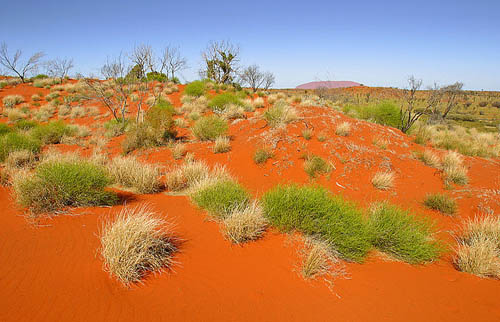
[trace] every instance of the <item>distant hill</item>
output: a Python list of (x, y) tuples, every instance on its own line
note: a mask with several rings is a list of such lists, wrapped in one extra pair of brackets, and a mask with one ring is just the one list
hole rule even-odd
[(362, 85), (360, 83), (349, 81), (317, 81), (315, 82), (311, 82), (300, 85), (295, 88), (300, 89), (308, 89), (327, 88), (341, 88), (358, 86)]

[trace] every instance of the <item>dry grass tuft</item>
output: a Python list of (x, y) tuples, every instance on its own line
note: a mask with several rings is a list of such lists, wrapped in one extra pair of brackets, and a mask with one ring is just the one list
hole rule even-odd
[(454, 260), (455, 266), (461, 271), (484, 277), (500, 278), (500, 217), (489, 215), (490, 216), (477, 217), (466, 222), (460, 235), (457, 239), (458, 243)]
[(188, 192), (194, 189), (196, 189), (206, 184), (215, 180), (230, 179), (231, 177), (224, 167), (216, 166), (211, 169), (205, 162), (201, 161), (188, 160), (186, 155), (186, 162), (168, 173), (167, 172), (165, 184), (168, 190), (179, 192)]
[(220, 136), (215, 139), (215, 140), (213, 148), (213, 152), (217, 154), (218, 153), (223, 153), (228, 152), (231, 150), (231, 146), (229, 137), (225, 136)]
[(372, 179), (372, 183), (375, 188), (382, 190), (388, 190), (394, 187), (394, 173), (385, 171), (383, 172), (377, 172)]
[(310, 238), (306, 239), (305, 248), (303, 252), (303, 258), (301, 272), (303, 277), (307, 279), (311, 279), (321, 275), (329, 274), (332, 270), (332, 265), (337, 264), (339, 261), (337, 254), (335, 254), (330, 246), (327, 242), (315, 239)]
[(5, 162), (6, 166), (9, 170), (20, 169), (29, 168), (33, 168), (35, 163), (37, 159), (36, 155), (31, 151), (27, 150), (20, 150), (18, 151), (14, 151), (9, 154)]
[(161, 191), (162, 187), (162, 184), (159, 178), (160, 174), (160, 170), (158, 166), (143, 163), (133, 156), (127, 157), (116, 157), (108, 164), (108, 169), (113, 180), (124, 187), (132, 188), (139, 193), (155, 193)]
[(428, 166), (436, 168), (441, 168), (441, 162), (439, 156), (429, 150), (425, 150), (423, 153), (418, 156), (418, 157), (422, 162)]
[(11, 108), (20, 103), (24, 102), (24, 97), (20, 95), (6, 95), (2, 100), (4, 107), (9, 108)]
[(185, 156), (186, 152), (186, 147), (184, 144), (180, 143), (177, 143), (173, 145), (172, 150), (171, 148), (173, 158), (176, 160), (182, 159)]
[(456, 184), (463, 185), (468, 184), (467, 168), (463, 164), (463, 159), (457, 152), (451, 151), (445, 155), (442, 162), (443, 170), (445, 177), (445, 181), (450, 181)]
[(350, 134), (351, 128), (351, 124), (348, 122), (341, 122), (336, 128), (336, 129), (335, 133), (340, 136), (347, 136)]
[(135, 208), (123, 208), (122, 210), (114, 221), (108, 221), (103, 224), (101, 236), (101, 247), (100, 252), (104, 262), (104, 270), (117, 277), (119, 281), (126, 285), (133, 283), (140, 282), (146, 273), (151, 272), (157, 272), (172, 265), (172, 254), (176, 251), (176, 247), (170, 232), (161, 228), (164, 223), (148, 206), (140, 206)]
[(265, 231), (268, 223), (263, 214), (262, 209), (258, 203), (255, 200), (254, 202), (241, 209), (236, 209), (228, 216), (223, 221), (223, 229), (226, 236), (230, 241), (236, 244), (242, 243), (260, 238)]

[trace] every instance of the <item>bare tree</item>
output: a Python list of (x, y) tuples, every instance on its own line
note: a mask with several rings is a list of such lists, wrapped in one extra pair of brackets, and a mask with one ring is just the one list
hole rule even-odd
[(239, 47), (228, 41), (211, 41), (204, 52), (202, 52), (202, 57), (204, 61), (205, 65), (200, 74), (204, 77), (211, 79), (217, 83), (228, 84), (232, 83), (237, 72), (238, 68), (237, 64), (239, 61)]
[(441, 88), (441, 92), (442, 90), (445, 97), (446, 95), (447, 101), (447, 102), (442, 115), (442, 120), (446, 119), (447, 116), (450, 111), (456, 106), (458, 98), (463, 94), (462, 87), (463, 89), (463, 83), (459, 82), (455, 83)]
[(258, 66), (254, 64), (254, 65), (249, 66), (242, 71), (240, 75), (240, 77), (243, 83), (248, 85), (252, 88), (253, 92), (255, 92), (264, 84), (265, 80), (265, 73), (264, 73), (259, 70), (259, 66)]
[(21, 62), (22, 51), (18, 49), (12, 57), (9, 53), (7, 43), (3, 42), (0, 48), (0, 65), (4, 66), (8, 70), (14, 73), (20, 77), (22, 82), (26, 82), (27, 75), (31, 74), (36, 72), (39, 66), (41, 59), (45, 54), (42, 52), (37, 52), (32, 55), (27, 61)]
[(418, 111), (416, 109), (416, 95), (417, 91), (421, 88), (422, 84), (422, 80), (418, 79), (418, 81), (414, 76), (410, 76), (408, 80), (408, 88), (405, 92), (404, 102), (401, 106), (400, 111), (400, 128), (403, 133), (406, 133), (411, 127), (424, 113), (422, 110)]
[(68, 76), (69, 70), (73, 68), (74, 67), (73, 60), (74, 59), (63, 58), (65, 59), (57, 58), (56, 59), (47, 61), (45, 65), (46, 65), (46, 68), (48, 76), (56, 78), (60, 78), (62, 83), (64, 78)]
[(273, 73), (269, 72), (266, 72), (264, 75), (264, 83), (263, 87), (266, 91), (267, 90), (274, 85), (275, 81), (275, 77)]
[(130, 56), (131, 61), (137, 66), (139, 66), (141, 75), (137, 75), (140, 77), (145, 77), (147, 72), (155, 72), (155, 59), (153, 50), (150, 45), (141, 44), (141, 45), (135, 47)]
[(187, 68), (187, 59), (181, 56), (179, 48), (173, 47), (169, 45), (165, 48), (161, 57), (160, 58), (160, 71), (161, 73), (165, 72), (170, 79), (173, 80), (175, 79), (175, 74), (178, 72)]

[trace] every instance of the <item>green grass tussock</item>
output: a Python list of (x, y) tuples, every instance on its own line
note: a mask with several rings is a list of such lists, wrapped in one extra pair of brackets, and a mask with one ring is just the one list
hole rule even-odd
[(206, 210), (216, 217), (222, 219), (226, 217), (238, 208), (242, 208), (248, 205), (250, 199), (250, 195), (246, 189), (236, 182), (231, 180), (217, 180), (207, 184), (196, 190), (191, 196), (192, 199), (197, 206)]
[(42, 145), (40, 141), (27, 135), (13, 132), (7, 134), (0, 137), (0, 162), (4, 162), (10, 153), (16, 151), (25, 150), (30, 151), (36, 154), (39, 153), (40, 149)]
[(430, 209), (439, 211), (444, 214), (449, 215), (454, 215), (457, 210), (457, 205), (455, 200), (445, 194), (441, 194), (431, 194), (427, 195), (424, 201), (424, 205)]
[(209, 140), (213, 141), (218, 137), (223, 135), (227, 132), (229, 127), (226, 120), (214, 115), (206, 116), (199, 119), (194, 125), (192, 129), (193, 135), (200, 140), (205, 141)]

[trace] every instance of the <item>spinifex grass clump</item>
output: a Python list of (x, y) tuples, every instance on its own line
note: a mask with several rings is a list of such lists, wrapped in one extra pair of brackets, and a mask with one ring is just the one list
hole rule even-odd
[(227, 132), (228, 128), (227, 121), (219, 117), (213, 115), (209, 116), (203, 117), (196, 122), (192, 129), (194, 136), (200, 140), (204, 141), (209, 140), (214, 140), (218, 137), (223, 136)]
[(112, 205), (117, 202), (117, 196), (113, 193), (104, 189), (111, 183), (105, 168), (84, 160), (65, 160), (61, 161), (48, 161), (40, 165), (32, 175), (19, 175), (14, 178), (14, 188), (18, 202), (23, 206), (30, 208), (34, 214), (54, 211), (69, 206), (93, 206)]
[(274, 128), (278, 127), (282, 127), (289, 123), (295, 121), (298, 117), (297, 112), (294, 108), (289, 105), (284, 101), (278, 101), (263, 114), (263, 117), (266, 121), (269, 126)]
[(411, 264), (419, 264), (435, 260), (439, 257), (443, 250), (442, 244), (433, 238), (434, 230), (432, 222), (425, 219), (412, 216), (406, 211), (395, 206), (383, 203), (376, 205), (372, 208), (369, 224), (372, 231), (372, 242), (374, 246), (382, 251), (392, 255)]
[(146, 206), (134, 208), (124, 208), (114, 221), (105, 222), (102, 230), (100, 254), (104, 260), (104, 269), (111, 274), (116, 276), (123, 284), (128, 285), (131, 283), (140, 282), (143, 277), (146, 273), (158, 271), (172, 264), (172, 254), (177, 249), (170, 233), (163, 228), (164, 222), (160, 219)]
[(268, 148), (260, 148), (258, 149), (257, 149), (253, 157), (254, 161), (256, 164), (260, 164), (264, 163), (269, 159), (273, 157), (273, 152)]
[(216, 217), (221, 218), (225, 218), (235, 210), (239, 208), (243, 208), (247, 206), (250, 200), (250, 194), (239, 184), (233, 180), (225, 179), (221, 180), (212, 180), (200, 185), (191, 196), (192, 199), (197, 206), (206, 210)]
[(271, 224), (284, 231), (298, 230), (306, 234), (318, 236), (330, 244), (344, 259), (361, 262), (371, 247), (370, 242), (371, 238), (369, 229), (364, 220), (362, 214), (356, 207), (339, 196), (332, 196), (325, 188), (314, 186), (280, 185), (265, 193), (261, 200), (264, 212)]
[(308, 177), (314, 178), (318, 175), (325, 174), (329, 173), (332, 169), (332, 165), (319, 156), (315, 155), (308, 155), (304, 163), (304, 168), (305, 172), (310, 176)]
[(27, 135), (13, 132), (0, 136), (0, 162), (4, 162), (10, 153), (16, 151), (25, 150), (30, 151), (34, 153), (38, 153), (42, 145), (40, 141)]
[(129, 157), (116, 157), (108, 164), (108, 169), (113, 181), (127, 188), (132, 188), (139, 193), (155, 193), (160, 191), (162, 187), (162, 184), (159, 178), (160, 174), (159, 166), (141, 163), (136, 157), (131, 156)]
[(205, 82), (201, 81), (197, 80), (199, 81), (194, 81), (185, 86), (184, 93), (186, 95), (198, 97), (201, 96), (205, 93)]
[(424, 205), (430, 209), (437, 210), (447, 215), (454, 215), (457, 210), (457, 205), (455, 200), (445, 194), (430, 194), (426, 196), (424, 201)]
[(76, 134), (75, 129), (69, 126), (65, 123), (61, 121), (54, 121), (44, 125), (39, 125), (34, 128), (31, 133), (32, 136), (40, 141), (45, 144), (59, 144), (64, 136), (71, 136)]
[(235, 95), (231, 93), (224, 93), (216, 96), (209, 101), (208, 105), (212, 110), (217, 111), (223, 111), (225, 110), (227, 106), (232, 105), (243, 106), (243, 102)]

